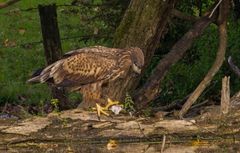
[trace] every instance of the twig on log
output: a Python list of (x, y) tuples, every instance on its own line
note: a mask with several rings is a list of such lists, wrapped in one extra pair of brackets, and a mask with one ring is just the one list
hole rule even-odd
[(230, 102), (231, 100), (230, 104), (231, 102), (231, 107), (235, 107), (240, 105), (240, 91), (239, 91), (232, 96)]
[(204, 90), (209, 84), (213, 78), (220, 68), (224, 60), (226, 50), (227, 42), (227, 36), (226, 27), (227, 19), (229, 8), (229, 2), (228, 0), (224, 0), (222, 4), (220, 6), (219, 13), (219, 17), (218, 21), (219, 25), (219, 37), (220, 37), (219, 41), (219, 45), (217, 54), (216, 59), (214, 63), (210, 69), (207, 74), (201, 82), (188, 99), (179, 113), (179, 117), (183, 119), (183, 115), (185, 115), (192, 105), (198, 98)]
[[(153, 111), (165, 111), (172, 110), (177, 108), (177, 109), (181, 108), (181, 107), (190, 95), (185, 96), (184, 98), (175, 100), (169, 103), (168, 105), (156, 106), (153, 108)], [(159, 102), (160, 104), (161, 101), (156, 100), (156, 102)]]
[(12, 0), (5, 2), (1, 2), (0, 5), (0, 9), (5, 8), (11, 5), (20, 1), (21, 0)]
[(163, 137), (161, 149), (161, 153), (163, 153), (165, 147), (166, 139), (166, 135), (163, 135)]
[(204, 100), (204, 101), (196, 104), (191, 107), (191, 109), (192, 109), (203, 106), (204, 105), (208, 103), (210, 101), (208, 100)]
[(221, 111), (223, 114), (227, 114), (229, 112), (230, 102), (230, 77), (225, 76), (222, 80), (222, 84), (221, 99)]

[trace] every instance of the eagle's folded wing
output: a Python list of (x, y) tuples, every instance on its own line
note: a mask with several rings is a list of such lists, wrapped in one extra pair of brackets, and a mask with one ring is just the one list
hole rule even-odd
[(42, 82), (40, 83), (46, 82), (50, 82), (58, 86), (68, 87), (69, 86), (76, 86), (83, 85), (107, 79), (109, 78), (116, 73), (119, 68), (118, 61), (116, 57), (103, 55), (99, 54), (92, 53), (88, 53), (82, 52), (84, 53), (73, 54), (70, 56), (66, 58), (60, 60), (48, 66), (44, 69), (42, 71), (38, 76), (35, 76), (28, 80), (28, 82), (33, 83)]
[(131, 59), (129, 51), (127, 50), (113, 48), (109, 48), (101, 46), (97, 46), (89, 48), (84, 48), (68, 52), (64, 55), (63, 59), (59, 60), (43, 69), (39, 74), (39, 72), (27, 81), (33, 83), (42, 82), (40, 83), (48, 82), (52, 83), (58, 86), (66, 87), (79, 86), (105, 80), (113, 80), (117, 78), (125, 75), (132, 64), (132, 59)]

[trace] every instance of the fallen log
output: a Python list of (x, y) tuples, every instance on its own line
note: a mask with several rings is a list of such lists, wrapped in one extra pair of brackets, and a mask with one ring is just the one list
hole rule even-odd
[[(32, 148), (44, 151), (51, 148), (60, 149), (71, 149), (80, 151), (79, 144), (84, 146), (84, 148), (92, 147), (92, 145), (96, 146), (97, 152), (104, 152), (109, 141), (112, 140), (116, 141), (119, 151), (130, 152), (134, 152), (135, 149), (144, 149), (148, 148), (152, 152), (162, 150), (161, 145), (163, 137), (166, 137), (165, 143), (166, 143), (164, 151), (169, 150), (169, 146), (171, 143), (174, 147), (185, 144), (187, 148), (195, 150), (207, 145), (208, 147), (218, 149), (220, 144), (225, 143), (233, 145), (239, 143), (240, 129), (240, 110), (235, 106), (224, 117), (219, 106), (214, 107), (211, 107), (204, 113), (194, 118), (187, 120), (166, 119), (133, 117), (126, 115), (107, 117), (103, 116), (100, 121), (99, 121), (95, 112), (90, 112), (79, 109), (70, 110), (59, 113), (52, 113), (45, 117), (34, 117), (23, 120), (10, 121), (4, 120), (0, 120), (0, 152), (2, 150)], [(139, 144), (133, 149), (130, 144), (134, 145)], [(158, 144), (150, 147), (146, 147), (152, 144)]]

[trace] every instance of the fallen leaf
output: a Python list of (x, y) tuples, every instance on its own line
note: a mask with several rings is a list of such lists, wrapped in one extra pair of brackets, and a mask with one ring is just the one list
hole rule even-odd
[(24, 35), (26, 31), (26, 30), (22, 28), (21, 27), (18, 31), (20, 35)]
[(191, 145), (192, 143), (192, 146), (200, 146), (209, 145), (209, 142), (204, 140), (196, 140), (192, 141)]
[(110, 150), (112, 150), (116, 148), (117, 147), (117, 143), (116, 140), (112, 140), (110, 139), (107, 145), (107, 149)]
[(74, 151), (69, 145), (66, 150), (67, 153), (74, 153)]
[(8, 44), (9, 40), (7, 39), (5, 39), (3, 43), (4, 46), (7, 47), (8, 47)]
[(10, 41), (9, 39), (5, 39), (3, 43), (4, 46), (7, 47), (12, 47), (16, 46), (16, 42), (14, 41)]

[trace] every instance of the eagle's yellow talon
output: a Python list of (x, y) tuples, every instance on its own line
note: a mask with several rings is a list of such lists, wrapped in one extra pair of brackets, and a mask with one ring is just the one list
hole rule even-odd
[(119, 102), (117, 101), (112, 101), (109, 97), (107, 101), (108, 101), (108, 102), (106, 106), (104, 107), (103, 107), (96, 103), (96, 108), (98, 117), (100, 118), (101, 113), (107, 116), (109, 116), (109, 115), (106, 111), (110, 110), (109, 109), (110, 106), (111, 108), (111, 106), (119, 104)]
[(98, 117), (100, 118), (101, 113), (107, 116), (108, 116), (110, 115), (106, 112), (105, 111), (106, 109), (105, 108), (100, 106), (100, 105), (96, 103), (96, 108)]
[(107, 109), (108, 111), (109, 107), (110, 107), (114, 105), (116, 105), (120, 103), (117, 101), (113, 101), (109, 98), (108, 97), (108, 102), (106, 106), (105, 105), (105, 109)]

